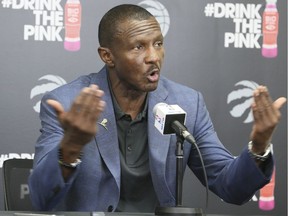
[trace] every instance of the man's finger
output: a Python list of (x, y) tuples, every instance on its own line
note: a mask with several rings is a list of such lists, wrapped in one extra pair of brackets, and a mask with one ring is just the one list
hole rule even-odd
[(281, 97), (279, 98), (275, 101), (273, 102), (273, 106), (277, 109), (279, 110), (286, 102), (288, 100), (284, 97)]

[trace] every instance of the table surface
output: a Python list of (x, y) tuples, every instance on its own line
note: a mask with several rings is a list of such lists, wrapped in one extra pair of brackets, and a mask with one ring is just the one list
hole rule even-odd
[[(156, 214), (148, 213), (127, 213), (121, 212), (123, 213), (116, 212), (112, 213), (104, 212), (34, 212), (16, 211), (0, 211), (0, 216), (125, 216), (152, 216)], [(203, 216), (240, 216), (242, 215), (238, 215), (232, 214), (234, 215), (230, 215), (224, 214), (226, 215), (212, 214), (203, 214)], [(245, 215), (248, 216), (258, 216), (256, 215)]]

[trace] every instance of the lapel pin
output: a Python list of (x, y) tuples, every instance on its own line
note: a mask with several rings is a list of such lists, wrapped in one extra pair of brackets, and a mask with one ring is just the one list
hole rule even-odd
[(98, 121), (98, 125), (99, 124), (102, 126), (107, 130), (108, 130), (107, 125), (108, 121), (105, 117), (100, 123)]

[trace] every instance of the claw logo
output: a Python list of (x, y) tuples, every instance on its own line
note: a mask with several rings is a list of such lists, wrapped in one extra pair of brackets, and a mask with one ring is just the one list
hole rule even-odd
[[(66, 84), (66, 81), (62, 78), (60, 76), (52, 75), (46, 75), (42, 77), (41, 76), (38, 80), (40, 81), (45, 79), (46, 83), (38, 85), (33, 88), (32, 89), (30, 95), (30, 99), (32, 99), (35, 97), (39, 96), (43, 97), (44, 93), (51, 91), (56, 88), (65, 84)], [(40, 111), (40, 106), (41, 98), (38, 99), (40, 100), (38, 100), (33, 108), (35, 112), (39, 113)]]
[(251, 108), (251, 105), (253, 101), (253, 91), (259, 86), (256, 82), (244, 80), (235, 84), (235, 87), (239, 87), (227, 95), (227, 104), (231, 104), (233, 106), (230, 112), (231, 115), (236, 118), (243, 117), (245, 118), (244, 123), (249, 123), (253, 122), (253, 116)]
[(167, 33), (169, 29), (170, 23), (170, 19), (169, 14), (167, 10), (161, 3), (156, 0), (145, 0), (141, 2), (138, 5), (144, 8), (152, 14), (156, 19), (160, 25), (161, 30), (164, 37)]

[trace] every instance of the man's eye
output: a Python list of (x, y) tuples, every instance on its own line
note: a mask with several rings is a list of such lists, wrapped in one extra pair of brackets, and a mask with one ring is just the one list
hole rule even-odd
[(157, 41), (155, 45), (158, 47), (162, 47), (163, 46), (163, 42), (161, 41), (158, 42)]
[(143, 49), (143, 46), (141, 45), (136, 45), (135, 48), (136, 49), (138, 50)]

